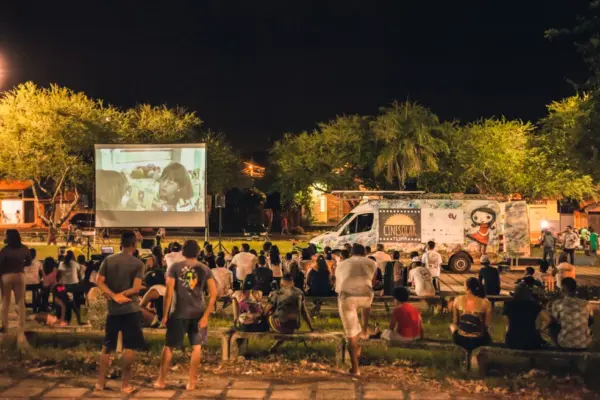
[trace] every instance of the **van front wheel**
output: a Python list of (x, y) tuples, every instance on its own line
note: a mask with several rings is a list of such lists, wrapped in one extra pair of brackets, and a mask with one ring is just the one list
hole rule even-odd
[(449, 265), (451, 271), (461, 273), (468, 272), (471, 267), (471, 260), (467, 255), (463, 254), (457, 254), (452, 256), (450, 260)]

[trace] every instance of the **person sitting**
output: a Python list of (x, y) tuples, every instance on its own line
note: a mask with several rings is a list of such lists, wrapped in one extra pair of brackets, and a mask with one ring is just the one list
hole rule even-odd
[(559, 299), (551, 303), (550, 312), (552, 319), (552, 323), (550, 327), (550, 335), (552, 339), (558, 347), (565, 349), (579, 350), (586, 349), (591, 345), (592, 341), (591, 331), (590, 327), (593, 322), (593, 313), (587, 301), (576, 297), (577, 287), (575, 279), (571, 278), (564, 278), (561, 283), (563, 296)]
[(410, 254), (411, 263), (416, 262), (421, 262), (421, 258), (419, 257), (419, 253), (416, 251), (412, 251)]
[(541, 275), (537, 273), (536, 272), (534, 268), (529, 266), (530, 267), (526, 267), (524, 276), (516, 281), (515, 284), (518, 284), (517, 285), (522, 282), (524, 278), (531, 277), (533, 278), (535, 282), (535, 286), (537, 286), (541, 288), (543, 288), (543, 284), (541, 281)]
[(233, 276), (232, 272), (228, 270), (225, 266), (226, 263), (224, 257), (218, 257), (215, 262), (216, 264), (216, 268), (212, 270), (217, 286), (217, 298), (222, 298), (226, 296), (230, 296), (232, 292), (233, 286)]
[(556, 282), (556, 286), (560, 289), (562, 289), (561, 285), (564, 278), (569, 278), (576, 279), (576, 275), (575, 266), (567, 262), (568, 258), (568, 254), (564, 252), (560, 254), (558, 261), (559, 263), (557, 267), (553, 272), (555, 275)]
[(313, 331), (311, 321), (305, 306), (305, 297), (303, 292), (294, 286), (292, 278), (290, 274), (285, 274), (282, 278), (280, 289), (271, 293), (268, 299), (268, 303), (263, 314), (268, 317), (268, 323), (272, 330), (278, 333), (290, 334), (300, 328), (301, 324), (300, 317), (305, 321), (310, 331)]
[[(524, 350), (533, 350), (541, 348), (545, 343), (541, 336), (540, 331), (545, 330), (550, 321), (548, 314), (544, 311), (539, 303), (535, 298), (530, 288), (526, 284), (521, 284), (516, 287), (513, 300), (509, 301), (504, 304), (503, 313), (506, 319), (507, 327), (505, 338), (506, 345), (510, 348)], [(540, 330), (535, 327), (541, 326)], [(539, 319), (540, 324), (536, 324)]]
[(409, 284), (414, 285), (414, 290), (416, 295), (421, 297), (424, 296), (435, 296), (435, 291), (431, 274), (429, 270), (422, 265), (421, 261), (414, 261), (411, 263), (412, 267), (409, 272), (408, 281)]
[(545, 291), (552, 292), (556, 291), (555, 290), (555, 282), (554, 277), (551, 272), (548, 271), (549, 267), (549, 263), (547, 261), (543, 260), (542, 261), (540, 265), (540, 270), (542, 278), (542, 282), (544, 286)]
[(458, 296), (454, 301), (453, 312), (453, 321), (450, 327), (453, 337), (453, 342), (467, 350), (471, 351), (478, 347), (487, 345), (491, 343), (491, 337), (489, 332), (492, 322), (492, 311), (491, 304), (485, 297), (484, 289), (481, 283), (477, 278), (471, 277), (466, 280), (465, 285), (465, 295)]
[(166, 293), (166, 283), (151, 285), (142, 298), (140, 305), (144, 324), (154, 328), (158, 328), (163, 318), (163, 313), (164, 297)]
[(293, 282), (295, 287), (303, 291), (304, 293), (305, 283), (305, 275), (302, 270), (300, 264), (298, 260), (292, 260), (289, 267), (289, 273), (292, 277)]
[(393, 292), (394, 300), (396, 307), (392, 313), (392, 317), (389, 328), (383, 332), (381, 337), (386, 340), (406, 342), (424, 338), (424, 331), (420, 311), (408, 302), (409, 298), (409, 291), (403, 287), (396, 287)]
[(273, 274), (272, 270), (268, 267), (265, 256), (258, 256), (258, 264), (252, 273), (255, 277), (255, 290), (260, 290), (263, 294), (263, 296), (268, 296), (272, 290)]
[(242, 285), (242, 289), (235, 292), (232, 294), (234, 325), (236, 330), (248, 332), (266, 332), (269, 328), (267, 321), (263, 316), (263, 311), (261, 303), (262, 295), (261, 291), (254, 290), (255, 284), (255, 276), (251, 274), (247, 275)]
[(479, 279), (482, 284), (484, 288), (485, 295), (500, 295), (500, 280), (499, 273), (498, 269), (492, 266), (489, 258), (486, 254), (480, 258), (480, 263), (482, 266), (479, 273)]
[(309, 271), (307, 281), (308, 290), (307, 292), (308, 296), (321, 297), (326, 297), (334, 295), (336, 294), (332, 289), (332, 280), (330, 271), (325, 258), (320, 254), (317, 259), (316, 269), (314, 268)]
[(272, 245), (269, 249), (268, 265), (273, 273), (273, 278), (277, 283), (277, 287), (279, 287), (281, 279), (283, 275), (283, 271), (279, 249), (277, 245)]

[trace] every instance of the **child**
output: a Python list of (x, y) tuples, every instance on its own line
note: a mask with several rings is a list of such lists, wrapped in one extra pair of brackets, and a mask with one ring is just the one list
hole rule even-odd
[(187, 171), (184, 166), (176, 162), (168, 165), (163, 171), (159, 180), (159, 189), (158, 198), (154, 200), (153, 208), (157, 210), (166, 211), (193, 211), (194, 207), (192, 203), (193, 193), (193, 188), (191, 180)]
[(420, 311), (408, 302), (409, 298), (409, 293), (407, 289), (403, 287), (396, 287), (393, 292), (396, 307), (393, 312), (389, 328), (383, 332), (381, 337), (386, 340), (408, 342), (424, 338), (424, 333)]

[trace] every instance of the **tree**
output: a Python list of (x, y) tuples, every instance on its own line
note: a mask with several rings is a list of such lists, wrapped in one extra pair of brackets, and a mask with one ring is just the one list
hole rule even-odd
[[(39, 216), (51, 231), (55, 231), (63, 224), (76, 205), (79, 197), (79, 189), (91, 181), (93, 144), (109, 141), (112, 136), (111, 126), (107, 122), (107, 115), (115, 115), (115, 110), (89, 98), (84, 94), (54, 85), (47, 88), (40, 88), (32, 83), (26, 83), (4, 93), (0, 99), (0, 176), (7, 179), (20, 180), (29, 180), (33, 182), (32, 190), (37, 203), (42, 195), (50, 201), (48, 209)], [(67, 198), (66, 193), (74, 193), (64, 210), (59, 210), (58, 204)]]
[(239, 179), (241, 165), (239, 157), (232, 149), (224, 134), (207, 131), (200, 136), (200, 142), (206, 143), (207, 155), (207, 191), (211, 194), (223, 194), (225, 190), (233, 187)]
[(372, 167), (376, 154), (374, 137), (369, 126), (369, 118), (355, 115), (340, 116), (326, 123), (320, 123), (313, 132), (303, 132), (299, 134), (285, 134), (283, 138), (275, 143), (271, 151), (272, 164), (276, 171), (274, 190), (280, 191), (283, 204), (309, 205), (310, 199), (311, 187), (326, 192), (332, 189), (355, 189), (362, 185), (373, 185)]
[(400, 190), (404, 189), (407, 178), (416, 177), (425, 172), (433, 172), (438, 170), (437, 155), (448, 150), (444, 141), (438, 138), (436, 133), (439, 128), (440, 123), (436, 115), (429, 110), (415, 103), (410, 102), (400, 103), (395, 101), (388, 107), (382, 108), (380, 114), (372, 123), (372, 129), (378, 142), (378, 147), (382, 148), (375, 161), (374, 170), (376, 175), (383, 174), (389, 183), (397, 183)]

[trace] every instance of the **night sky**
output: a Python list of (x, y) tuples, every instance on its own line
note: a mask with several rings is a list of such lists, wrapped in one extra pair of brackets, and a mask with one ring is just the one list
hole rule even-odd
[(196, 112), (208, 128), (224, 132), (242, 152), (267, 148), (285, 132), (298, 132), (344, 113), (372, 114), (393, 100), (411, 99), (428, 106), (443, 119), (467, 121), (492, 115), (534, 120), (544, 114), (546, 103), (574, 93), (568, 79), (583, 81), (587, 72), (572, 44), (547, 42), (543, 35), (546, 28), (572, 26), (576, 15), (586, 9), (587, 0), (384, 1), (200, 1), (51, 1), (1, 0), (0, 5), (0, 57), (4, 59), (7, 76), (1, 90), (29, 80), (41, 85), (57, 83), (124, 108), (142, 102), (183, 106)]

